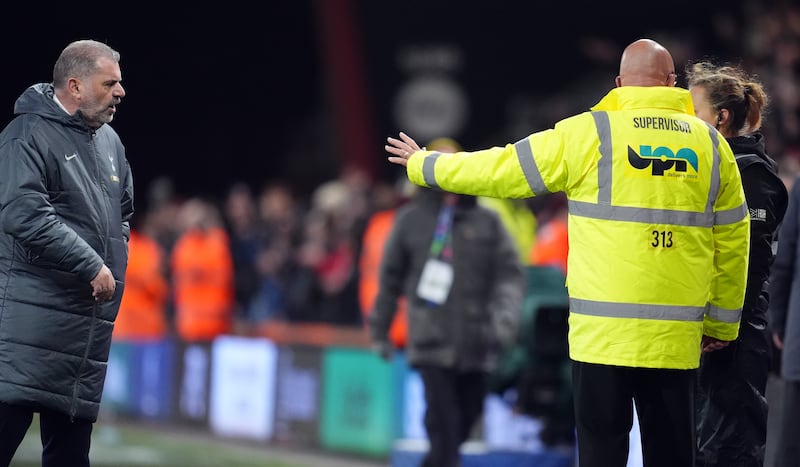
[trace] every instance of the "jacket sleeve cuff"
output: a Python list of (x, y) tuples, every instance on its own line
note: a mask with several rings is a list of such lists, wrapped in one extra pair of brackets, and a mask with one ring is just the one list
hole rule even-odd
[(407, 164), (407, 176), (411, 182), (417, 185), (425, 187), (430, 187), (425, 181), (423, 171), (423, 164), (425, 160), (427, 152), (417, 151), (409, 157)]
[(78, 275), (80, 279), (88, 283), (95, 278), (100, 271), (104, 263), (99, 256), (95, 256), (89, 263), (86, 267), (79, 271)]

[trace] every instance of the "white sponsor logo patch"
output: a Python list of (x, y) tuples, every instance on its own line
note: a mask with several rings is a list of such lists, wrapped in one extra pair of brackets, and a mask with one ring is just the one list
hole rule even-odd
[(767, 218), (767, 214), (766, 209), (758, 208), (749, 208), (749, 211), (751, 220), (766, 222)]

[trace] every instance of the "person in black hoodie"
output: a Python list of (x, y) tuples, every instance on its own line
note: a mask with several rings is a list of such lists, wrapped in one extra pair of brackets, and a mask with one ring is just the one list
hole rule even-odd
[(0, 467), (7, 466), (32, 422), (34, 413), (39, 413), (43, 467), (88, 467), (92, 427), (98, 416), (114, 324), (119, 309), (127, 264), (133, 201), (133, 184), (131, 171), (119, 135), (109, 126), (125, 93), (120, 81), (119, 53), (103, 43), (82, 39), (67, 45), (55, 63), (52, 83), (38, 83), (25, 90), (14, 105), (14, 118), (0, 134)]
[(771, 361), (770, 335), (767, 328), (768, 282), (773, 256), (773, 245), (788, 204), (788, 194), (784, 183), (778, 176), (776, 162), (766, 154), (763, 136), (759, 131), (768, 98), (761, 84), (739, 66), (718, 65), (706, 61), (690, 64), (687, 68), (687, 83), (693, 99), (696, 115), (718, 130), (726, 139), (734, 152), (740, 172), (750, 217), (750, 251), (746, 291), (738, 339), (728, 344), (704, 338), (697, 392), (697, 426), (698, 452), (696, 466), (750, 467), (763, 465), (766, 445), (767, 414), (766, 387)]

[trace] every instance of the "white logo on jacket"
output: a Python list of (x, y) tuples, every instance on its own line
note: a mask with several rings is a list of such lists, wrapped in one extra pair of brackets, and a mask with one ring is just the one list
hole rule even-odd
[(766, 209), (760, 208), (749, 208), (749, 211), (751, 220), (756, 221), (767, 222), (767, 213)]
[(111, 165), (112, 173), (110, 176), (110, 181), (115, 182), (119, 183), (120, 180), (117, 174), (117, 173), (112, 154), (108, 154), (107, 156), (109, 161)]

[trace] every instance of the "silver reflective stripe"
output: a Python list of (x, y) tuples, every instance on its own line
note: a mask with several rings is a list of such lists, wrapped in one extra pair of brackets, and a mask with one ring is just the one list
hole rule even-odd
[(424, 160), (422, 169), (423, 179), (428, 186), (433, 188), (437, 188), (439, 187), (435, 179), (435, 173), (434, 168), (436, 160), (442, 154), (439, 152), (434, 152), (427, 156)]
[(598, 163), (598, 204), (611, 203), (612, 173), (613, 160), (612, 157), (612, 145), (609, 118), (607, 112), (592, 112), (596, 127), (600, 144), (599, 149), (601, 157)]
[(728, 210), (719, 211), (715, 213), (715, 225), (727, 225), (736, 223), (741, 221), (746, 216), (750, 216), (746, 204), (743, 204), (735, 208)]
[(733, 310), (721, 308), (710, 305), (708, 307), (707, 314), (710, 318), (719, 321), (727, 323), (736, 323), (740, 321), (741, 317), (741, 308)]
[[(719, 133), (710, 125), (708, 125), (710, 138), (712, 142), (713, 148), (714, 161), (707, 209), (712, 210), (719, 193), (721, 182), (721, 175), (720, 171), (721, 157), (718, 150), (719, 140)], [(716, 225), (727, 225), (736, 223), (741, 221), (744, 217), (749, 216), (746, 203), (735, 208), (716, 212), (714, 223)]]
[(683, 321), (702, 322), (707, 306), (679, 306), (604, 302), (570, 298), (570, 311), (574, 313), (596, 316), (607, 317), (649, 319)]
[(707, 204), (706, 208), (707, 212), (713, 212), (720, 188), (720, 166), (721, 160), (718, 148), (719, 143), (718, 136), (718, 132), (712, 126), (708, 125), (711, 141), (712, 139), (713, 157), (712, 170)]
[(534, 159), (528, 137), (519, 141), (514, 144), (519, 162), (521, 166), (525, 177), (533, 194), (540, 195), (549, 194), (550, 192), (545, 185), (543, 179)]
[(570, 215), (597, 219), (655, 224), (661, 224), (697, 227), (711, 227), (715, 219), (713, 213), (702, 213), (698, 212), (615, 206), (604, 204), (597, 204), (570, 200), (568, 203)]

